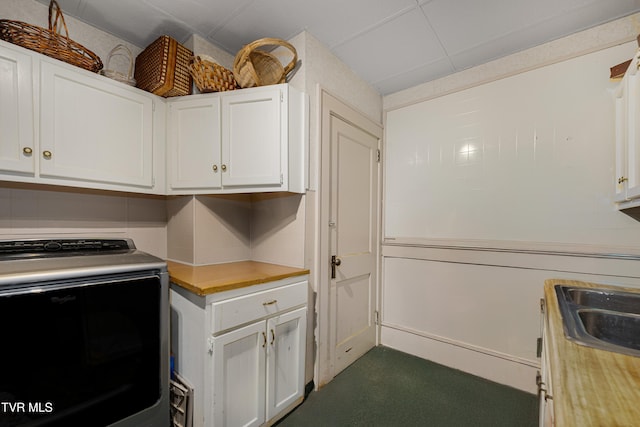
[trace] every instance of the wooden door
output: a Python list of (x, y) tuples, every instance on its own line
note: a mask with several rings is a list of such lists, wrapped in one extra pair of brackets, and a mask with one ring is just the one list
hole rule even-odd
[[(336, 109), (329, 115), (330, 143), (330, 181), (329, 260), (331, 271), (329, 299), (330, 311), (330, 357), (334, 376), (373, 347), (376, 343), (377, 333), (375, 320), (377, 305), (377, 268), (379, 241), (379, 218), (379, 143), (381, 136), (381, 128), (371, 125), (361, 116), (355, 115), (353, 119), (348, 119), (346, 114), (340, 114), (340, 104), (336, 104)], [(356, 120), (361, 121), (365, 126), (357, 124)], [(330, 262), (335, 256), (335, 262)]]

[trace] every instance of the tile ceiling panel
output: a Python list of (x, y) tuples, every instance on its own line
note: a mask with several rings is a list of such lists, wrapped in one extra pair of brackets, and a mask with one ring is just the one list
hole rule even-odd
[(400, 72), (413, 69), (442, 60), (445, 56), (443, 51), (435, 35), (432, 31), (419, 8), (415, 8), (367, 32), (363, 33), (344, 43), (337, 46), (334, 50), (337, 56), (350, 65), (354, 71), (366, 80), (370, 81), (379, 81), (396, 75)]
[(243, 11), (253, 0), (236, 0), (231, 2), (223, 0), (183, 0), (179, 1), (171, 0), (142, 0), (142, 1), (191, 26), (200, 34), (207, 34), (221, 27), (227, 22), (235, 16)]
[[(251, 12), (244, 11), (229, 19), (224, 28), (216, 29), (209, 33), (209, 39), (221, 41), (228, 50), (236, 51), (245, 44), (259, 38), (268, 37), (290, 38), (302, 31), (307, 30), (330, 47), (373, 27), (404, 11), (416, 7), (415, 0), (379, 0), (375, 2), (368, 0), (353, 0), (346, 2), (342, 0), (328, 0), (321, 2), (306, 2), (298, 0), (280, 0), (264, 1), (256, 0), (248, 8)], [(334, 23), (328, 26), (327, 22)]]
[[(65, 13), (143, 48), (163, 33), (184, 42), (191, 34), (198, 34), (234, 55), (244, 44), (262, 37), (275, 37), (287, 39), (306, 29), (364, 79), (385, 94), (400, 90), (505, 56), (625, 16), (640, 12), (640, 0), (347, 0), (70, 0), (57, 0)], [(47, 6), (51, 0), (36, 0)]]

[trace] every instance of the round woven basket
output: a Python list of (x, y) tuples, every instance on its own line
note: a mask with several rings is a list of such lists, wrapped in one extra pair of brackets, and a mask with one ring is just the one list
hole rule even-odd
[[(234, 62), (233, 73), (237, 82), (240, 87), (244, 88), (284, 83), (288, 74), (292, 71), (297, 62), (297, 53), (294, 47), (289, 43), (281, 39), (273, 38), (264, 38), (255, 41), (244, 46), (237, 54)], [(283, 65), (277, 56), (269, 52), (257, 49), (266, 46), (277, 47), (282, 46), (289, 50), (293, 57), (287, 65)]]
[[(100, 70), (100, 74), (112, 79), (116, 80), (135, 87), (136, 81), (133, 77), (134, 65), (134, 61), (132, 53), (127, 47), (121, 44), (117, 44), (109, 53), (106, 61), (106, 65), (104, 69)], [(128, 59), (129, 65), (127, 75), (121, 72), (110, 68), (110, 62), (113, 56), (124, 56)]]
[(199, 91), (204, 93), (209, 92), (217, 92), (237, 89), (237, 84), (232, 71), (216, 63), (214, 59), (205, 55), (193, 56), (189, 61), (189, 71)]

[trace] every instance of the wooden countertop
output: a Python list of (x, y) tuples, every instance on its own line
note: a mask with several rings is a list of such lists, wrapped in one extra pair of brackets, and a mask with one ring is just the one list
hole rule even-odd
[(198, 295), (202, 296), (218, 292), (226, 291), (296, 276), (308, 274), (310, 270), (253, 261), (246, 261), (200, 266), (194, 266), (167, 260), (169, 274), (172, 282)]
[(592, 348), (577, 344), (565, 338), (562, 320), (553, 286), (559, 284), (581, 287), (591, 287), (622, 289), (640, 293), (640, 289), (616, 287), (570, 280), (545, 280), (545, 296), (548, 319), (547, 343), (549, 350), (553, 403), (556, 426), (577, 426), (581, 427), (594, 426), (640, 426), (640, 358)]

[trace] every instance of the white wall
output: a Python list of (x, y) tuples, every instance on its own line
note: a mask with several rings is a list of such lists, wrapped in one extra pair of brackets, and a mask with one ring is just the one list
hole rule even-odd
[(139, 249), (162, 258), (167, 258), (166, 210), (164, 198), (90, 190), (0, 183), (0, 239), (83, 237), (132, 238)]
[(609, 68), (632, 57), (636, 49), (637, 23), (632, 17), (527, 51), (417, 88), (385, 97), (385, 164), (383, 270), (382, 343), (522, 390), (536, 392), (535, 375), (539, 363), (535, 353), (540, 323), (539, 304), (545, 278), (565, 278), (640, 287), (640, 223), (617, 211), (613, 202), (615, 186), (614, 114), (612, 92), (617, 83), (609, 81)]

